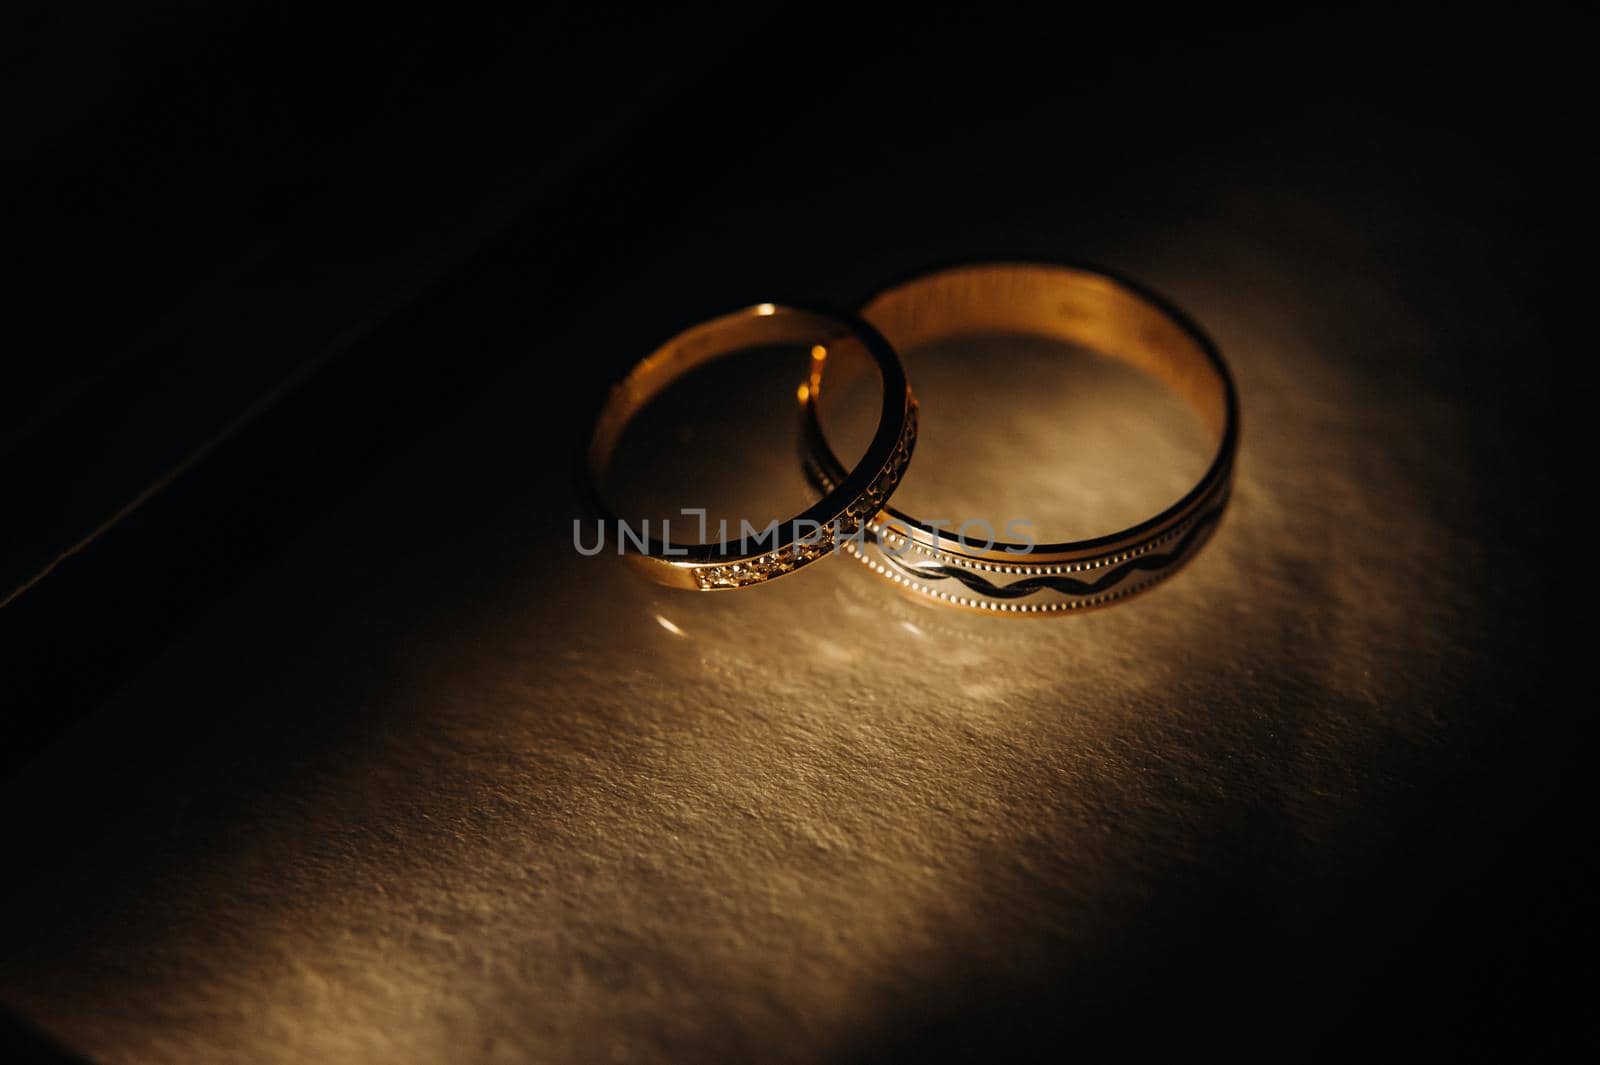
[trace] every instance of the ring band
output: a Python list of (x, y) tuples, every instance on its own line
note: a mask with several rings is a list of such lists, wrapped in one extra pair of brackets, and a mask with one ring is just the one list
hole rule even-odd
[[(1057, 264), (998, 263), (959, 267), (929, 274), (885, 291), (871, 299), (860, 313), (900, 351), (964, 336), (1004, 333), (1066, 340), (1133, 365), (1173, 387), (1196, 410), (1216, 441), (1215, 455), (1200, 482), (1168, 509), (1126, 530), (1091, 539), (1035, 546), (998, 541), (975, 549), (960, 538), (890, 507), (868, 522), (868, 536), (845, 546), (866, 566), (895, 583), (956, 606), (998, 613), (1055, 614), (1102, 605), (1149, 587), (1174, 572), (1200, 549), (1218, 522), (1228, 500), (1238, 440), (1238, 405), (1232, 378), (1217, 348), (1187, 317), (1154, 294), (1100, 273)], [(837, 482), (842, 469), (823, 433), (814, 389), (805, 406), (808, 470), (820, 488)]]
[[(587, 452), (587, 485), (591, 504), (604, 523), (619, 525), (598, 489), (624, 429), (633, 416), (677, 379), (713, 359), (756, 346), (802, 343), (811, 345), (813, 378), (833, 352), (852, 344), (863, 349), (881, 375), (884, 396), (876, 429), (860, 461), (847, 472), (835, 459), (838, 475), (819, 501), (786, 523), (777, 523), (771, 541), (750, 552), (744, 540), (685, 546), (649, 538), (647, 524), (641, 548), (618, 536), (624, 555), (648, 578), (671, 587), (708, 591), (749, 587), (791, 573), (826, 555), (851, 536), (863, 537), (862, 524), (879, 510), (902, 478), (915, 444), (916, 404), (897, 353), (874, 328), (864, 323), (795, 307), (761, 304), (700, 323), (673, 337), (641, 362), (611, 390), (601, 410)], [(800, 536), (801, 525), (815, 533)]]

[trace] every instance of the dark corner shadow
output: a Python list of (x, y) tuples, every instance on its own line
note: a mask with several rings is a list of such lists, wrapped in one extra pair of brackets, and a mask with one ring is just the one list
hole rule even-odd
[(8, 1010), (0, 1007), (0, 1058), (13, 1065), (88, 1065), (88, 1059), (69, 1052)]

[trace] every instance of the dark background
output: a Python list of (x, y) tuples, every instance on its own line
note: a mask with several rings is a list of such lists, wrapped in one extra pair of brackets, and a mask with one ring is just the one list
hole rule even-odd
[[(1581, 490), (1575, 401), (1589, 392), (1588, 293), (1576, 251), (1587, 106), (1580, 88), (1593, 23), (1559, 7), (1476, 17), (1440, 10), (1150, 9), (960, 20), (792, 8), (726, 18), (568, 9), (355, 13), (265, 5), (37, 4), (14, 6), (1, 60), (10, 288), (0, 368), (1, 650), (5, 660), (4, 761), (18, 808), (29, 804), (28, 764), (93, 748), (108, 698), (248, 581), (398, 463), (439, 452), (439, 432), (519, 368), (511, 354), (605, 316), (593, 360), (551, 368), (534, 419), (554, 461), (569, 461), (601, 389), (654, 341), (707, 313), (771, 298), (849, 302), (882, 281), (943, 261), (1072, 251), (1007, 214), (1008, 192), (1062, 179), (1062, 196), (1112, 183), (1143, 190), (1099, 222), (1146, 238), (1216, 201), (1303, 205), (1276, 224), (1286, 245), (1331, 233), (1384, 234), (1386, 251), (1351, 268), (1438, 280), (1395, 292), (1425, 327), (1467, 329), (1487, 301), (1521, 325), (1511, 342), (1438, 346), (1437, 393), (1472, 413), (1472, 447), (1434, 460), (1466, 467), (1480, 487), (1467, 507), (1495, 550), (1475, 578), (1504, 588), (1512, 640), (1504, 660), (1483, 662), (1484, 699), (1518, 701), (1521, 722), (1466, 772), (1416, 789), (1395, 843), (1297, 954), (1269, 957), (1213, 940), (1243, 903), (1218, 896), (1106, 962), (1110, 991), (1064, 1001), (1051, 980), (1005, 987), (971, 973), (968, 995), (912, 1036), (875, 1051), (914, 1059), (1102, 1039), (1145, 1048), (1241, 1044), (1295, 1055), (1384, 1047), (1446, 1052), (1566, 1047), (1589, 1034), (1569, 967), (1586, 926), (1574, 860), (1590, 849), (1574, 769), (1584, 764), (1590, 685), (1574, 681), (1583, 559), (1568, 546)], [(30, 868), (50, 854), (54, 810), (39, 806), (14, 852)], [(607, 306), (669, 248), (685, 248), (691, 266)], [(272, 751), (213, 750), (214, 726), (187, 756), (271, 764)], [(7, 1037), (49, 1060), (52, 1051), (20, 1016)], [(83, 794), (114, 806), (118, 785), (84, 769)], [(121, 850), (79, 846), (113, 880)], [(435, 503), (445, 513), (475, 491), (470, 476)], [(1275, 232), (1266, 207), (1250, 239)]]

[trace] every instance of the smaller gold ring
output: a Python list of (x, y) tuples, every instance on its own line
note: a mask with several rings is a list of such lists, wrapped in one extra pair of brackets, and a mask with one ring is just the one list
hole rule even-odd
[(874, 328), (858, 320), (790, 306), (760, 304), (702, 322), (674, 336), (636, 366), (610, 392), (600, 412), (587, 453), (586, 473), (591, 504), (604, 524), (619, 524), (598, 489), (625, 427), (635, 414), (676, 380), (702, 364), (737, 351), (761, 346), (801, 343), (811, 345), (813, 379), (830, 355), (851, 344), (861, 348), (879, 371), (884, 391), (876, 430), (860, 461), (849, 471), (840, 466), (838, 476), (819, 501), (794, 518), (766, 527), (776, 530), (768, 540), (758, 539), (753, 550), (747, 540), (688, 545), (641, 537), (643, 546), (618, 538), (624, 556), (649, 579), (671, 587), (709, 591), (750, 587), (793, 572), (836, 550), (841, 543), (862, 535), (865, 522), (882, 507), (899, 483), (908, 464), (916, 439), (916, 404), (897, 353)]
[[(991, 263), (957, 267), (928, 274), (877, 294), (859, 313), (900, 350), (973, 335), (1018, 334), (1068, 341), (1144, 370), (1182, 394), (1212, 433), (1216, 448), (1206, 472), (1190, 491), (1161, 513), (1126, 530), (1087, 540), (1038, 545), (991, 541), (974, 548), (959, 537), (890, 507), (872, 517), (867, 536), (845, 546), (868, 568), (899, 585), (954, 606), (1001, 614), (1052, 615), (1104, 605), (1142, 590), (1172, 574), (1199, 551), (1219, 521), (1230, 494), (1239, 430), (1238, 402), (1229, 370), (1217, 348), (1193, 322), (1161, 298), (1131, 283), (1086, 269), (1043, 263)], [(806, 403), (808, 473), (823, 488), (836, 480), (840, 466), (823, 432), (817, 406), (820, 389), (814, 386)]]

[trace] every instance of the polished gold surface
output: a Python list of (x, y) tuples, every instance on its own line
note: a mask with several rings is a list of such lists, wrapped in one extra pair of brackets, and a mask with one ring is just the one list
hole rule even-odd
[[(1238, 443), (1238, 402), (1227, 366), (1212, 342), (1178, 311), (1126, 282), (1084, 269), (1040, 263), (989, 263), (949, 268), (897, 285), (871, 298), (861, 313), (902, 352), (962, 337), (1011, 334), (1065, 340), (1129, 364), (1167, 383), (1187, 400), (1213, 435), (1215, 450), (1205, 474), (1192, 489), (1160, 513), (1125, 530), (1077, 542), (1025, 544), (998, 538), (979, 546), (890, 505), (869, 522), (870, 541), (850, 549), (868, 568), (895, 583), (951, 605), (999, 614), (1058, 615), (1115, 602), (1165, 579), (1205, 544), (1227, 501)], [(815, 474), (820, 485), (835, 484), (843, 471), (826, 438), (820, 413), (823, 367), (818, 367), (805, 400)], [(1039, 462), (1047, 456), (1017, 454), (1018, 463)], [(1009, 471), (995, 468), (981, 476), (1004, 479)]]
[(830, 349), (848, 348), (865, 353), (878, 373), (883, 396), (876, 427), (862, 458), (852, 470), (842, 470), (821, 500), (799, 515), (779, 523), (780, 535), (751, 551), (748, 544), (672, 544), (649, 541), (644, 550), (632, 549), (626, 555), (638, 570), (659, 583), (683, 589), (716, 590), (750, 587), (791, 573), (835, 551), (837, 542), (854, 535), (892, 493), (908, 464), (916, 441), (916, 404), (896, 353), (873, 332), (815, 312), (765, 303), (703, 322), (674, 337), (641, 362), (612, 390), (595, 426), (588, 451), (588, 472), (594, 508), (614, 526), (617, 520), (598, 489), (623, 431), (633, 416), (682, 376), (711, 360), (751, 347), (801, 341), (810, 344), (814, 377), (828, 360)]

